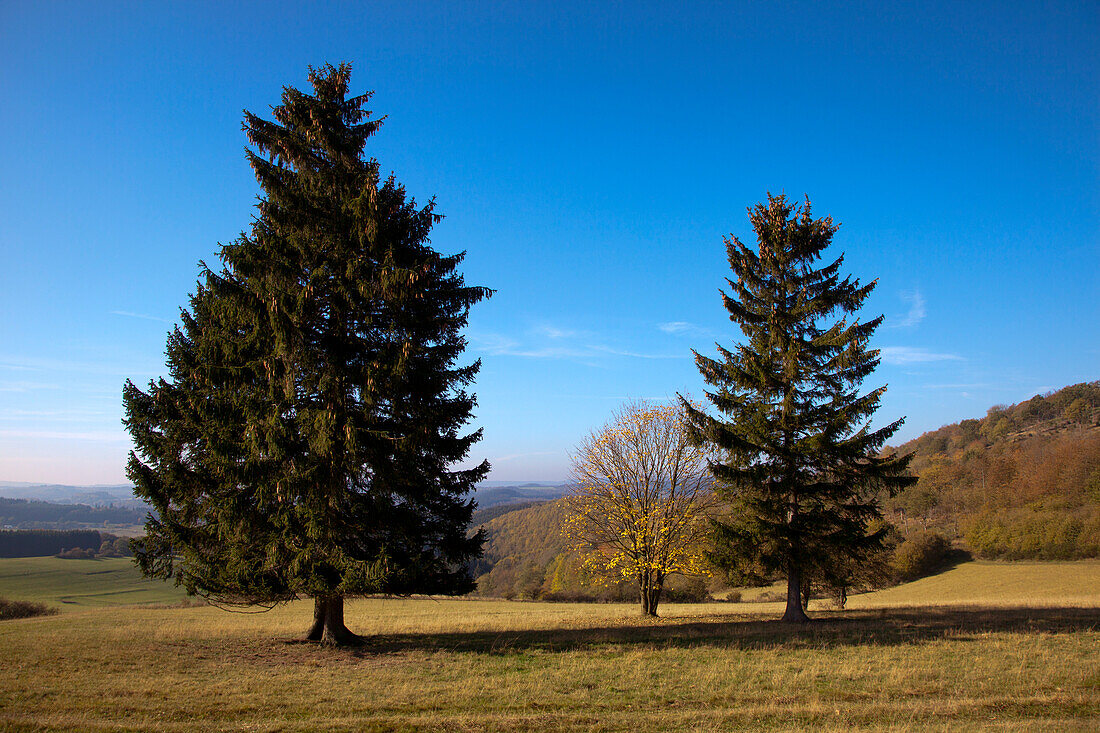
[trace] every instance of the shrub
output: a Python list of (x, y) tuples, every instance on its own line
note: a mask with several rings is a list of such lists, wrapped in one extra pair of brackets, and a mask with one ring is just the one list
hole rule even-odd
[(684, 603), (698, 603), (708, 601), (711, 597), (707, 589), (705, 579), (698, 576), (674, 576), (666, 578), (662, 595), (663, 599), (669, 602)]
[(1086, 424), (1091, 421), (1091, 411), (1087, 402), (1082, 398), (1077, 398), (1067, 406), (1063, 412), (1063, 417), (1075, 423), (1082, 424)]
[(902, 580), (914, 580), (932, 573), (942, 567), (946, 560), (951, 545), (941, 534), (927, 530), (921, 530), (903, 541), (896, 549), (892, 563), (894, 569)]
[(7, 620), (40, 616), (54, 615), (58, 613), (57, 609), (41, 603), (11, 600), (0, 598), (0, 620)]
[(91, 550), (78, 547), (77, 547), (61, 551), (56, 557), (63, 559), (95, 559), (95, 553)]
[(979, 557), (990, 559), (1020, 560), (1025, 559), (1055, 560), (1068, 560), (1100, 556), (1100, 508), (1092, 507), (1056, 510), (1039, 507), (996, 510), (986, 510), (965, 522), (965, 540)]

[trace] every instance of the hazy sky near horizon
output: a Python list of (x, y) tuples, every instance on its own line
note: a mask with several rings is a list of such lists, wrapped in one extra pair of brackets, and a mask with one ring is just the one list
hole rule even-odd
[(266, 115), (285, 85), (307, 87), (306, 66), (351, 61), (354, 91), (375, 90), (369, 107), (387, 120), (367, 150), (421, 202), (435, 196), (443, 219), (431, 238), (441, 252), (466, 251), (466, 281), (498, 290), (470, 315), (468, 357), (483, 359), (475, 422), (486, 435), (471, 457), (491, 459), (494, 480), (565, 479), (572, 448), (626, 399), (663, 399), (704, 390), (689, 350), (711, 355), (741, 337), (721, 306), (725, 234), (753, 240), (745, 210), (771, 192), (812, 199), (814, 212), (842, 223), (832, 248), (853, 276), (879, 283), (863, 314), (887, 316), (873, 342), (884, 358), (865, 386), (890, 385), (876, 421), (908, 418), (893, 442), (1067, 384), (1100, 378), (1100, 5), (1090, 2), (1004, 3), (569, 3), (5, 3), (0, 3), (0, 242), (5, 263), (0, 290), (0, 480), (81, 483), (122, 483), (129, 440), (121, 424), (121, 385), (164, 375), (164, 337), (194, 290), (199, 259), (216, 265), (218, 247), (249, 226), (259, 190), (243, 156), (242, 109)]

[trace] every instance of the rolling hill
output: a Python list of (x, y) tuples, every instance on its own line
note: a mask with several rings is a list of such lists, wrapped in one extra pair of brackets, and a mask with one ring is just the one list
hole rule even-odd
[[(1077, 384), (1015, 404), (991, 407), (984, 417), (944, 426), (891, 450), (914, 454), (911, 468), (919, 477), (917, 484), (885, 502), (888, 517), (903, 537), (927, 529), (942, 534), (958, 548), (984, 559), (1031, 560), (1068, 560), (1100, 557), (1100, 382)], [(508, 597), (592, 597), (615, 592), (590, 588), (560, 531), (565, 515), (564, 502), (556, 501), (517, 506), (503, 514), (483, 513), (474, 521), (486, 531), (485, 555), (474, 567), (481, 594)]]

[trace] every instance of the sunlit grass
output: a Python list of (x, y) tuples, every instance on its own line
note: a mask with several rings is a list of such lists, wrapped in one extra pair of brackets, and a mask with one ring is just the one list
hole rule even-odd
[(665, 604), (659, 620), (640, 620), (633, 605), (559, 604), (456, 599), (365, 599), (348, 603), (347, 625), (370, 638), (362, 649), (339, 650), (291, 642), (308, 627), (312, 607), (305, 601), (255, 615), (230, 614), (213, 608), (114, 608), (0, 623), (0, 727), (52, 730), (547, 730), (859, 730), (1094, 730), (1100, 723), (1100, 583), (1093, 582), (1100, 564), (1061, 563), (1038, 566), (1053, 588), (1088, 583), (1078, 605), (1011, 608), (1014, 566), (976, 564), (971, 582), (1000, 599), (979, 607), (963, 579), (954, 584), (956, 605), (878, 606), (845, 611), (816, 610), (818, 621), (804, 628), (776, 623), (779, 604)]
[(184, 592), (172, 584), (145, 579), (130, 558), (105, 558), (93, 560), (60, 559), (55, 557), (32, 557), (28, 558), (0, 558), (0, 597), (45, 603), (56, 607), (63, 613), (101, 607), (143, 603), (172, 603), (181, 601), (186, 597)]
[(1100, 606), (1100, 559), (1066, 562), (1007, 562), (981, 561), (965, 562), (942, 573), (888, 589), (850, 598), (849, 605), (854, 608), (893, 606), (974, 604), (1020, 606)]

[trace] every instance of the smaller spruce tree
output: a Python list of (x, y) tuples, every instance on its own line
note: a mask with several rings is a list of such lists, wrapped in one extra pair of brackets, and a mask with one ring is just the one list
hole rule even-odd
[(888, 527), (882, 520), (879, 494), (895, 492), (915, 481), (906, 474), (909, 456), (879, 455), (887, 439), (902, 425), (901, 419), (873, 431), (868, 424), (886, 388), (881, 387), (861, 396), (858, 386), (879, 364), (878, 351), (868, 348), (868, 341), (882, 319), (848, 321), (875, 287), (840, 275), (843, 255), (826, 266), (815, 266), (838, 228), (830, 218), (812, 219), (809, 199), (802, 208), (772, 194), (748, 212), (759, 243), (754, 250), (732, 236), (724, 241), (733, 278), (726, 278), (731, 292), (720, 294), (731, 321), (738, 324), (746, 340), (729, 350), (718, 345), (719, 361), (694, 352), (698, 369), (711, 389), (706, 396), (721, 417), (714, 417), (682, 399), (695, 440), (709, 444), (725, 458), (712, 464), (719, 494), (733, 508), (729, 518), (716, 523), (714, 559), (744, 576), (786, 576), (788, 588), (784, 621), (806, 621), (805, 604), (811, 579), (843, 588), (851, 579), (844, 576), (880, 549)]

